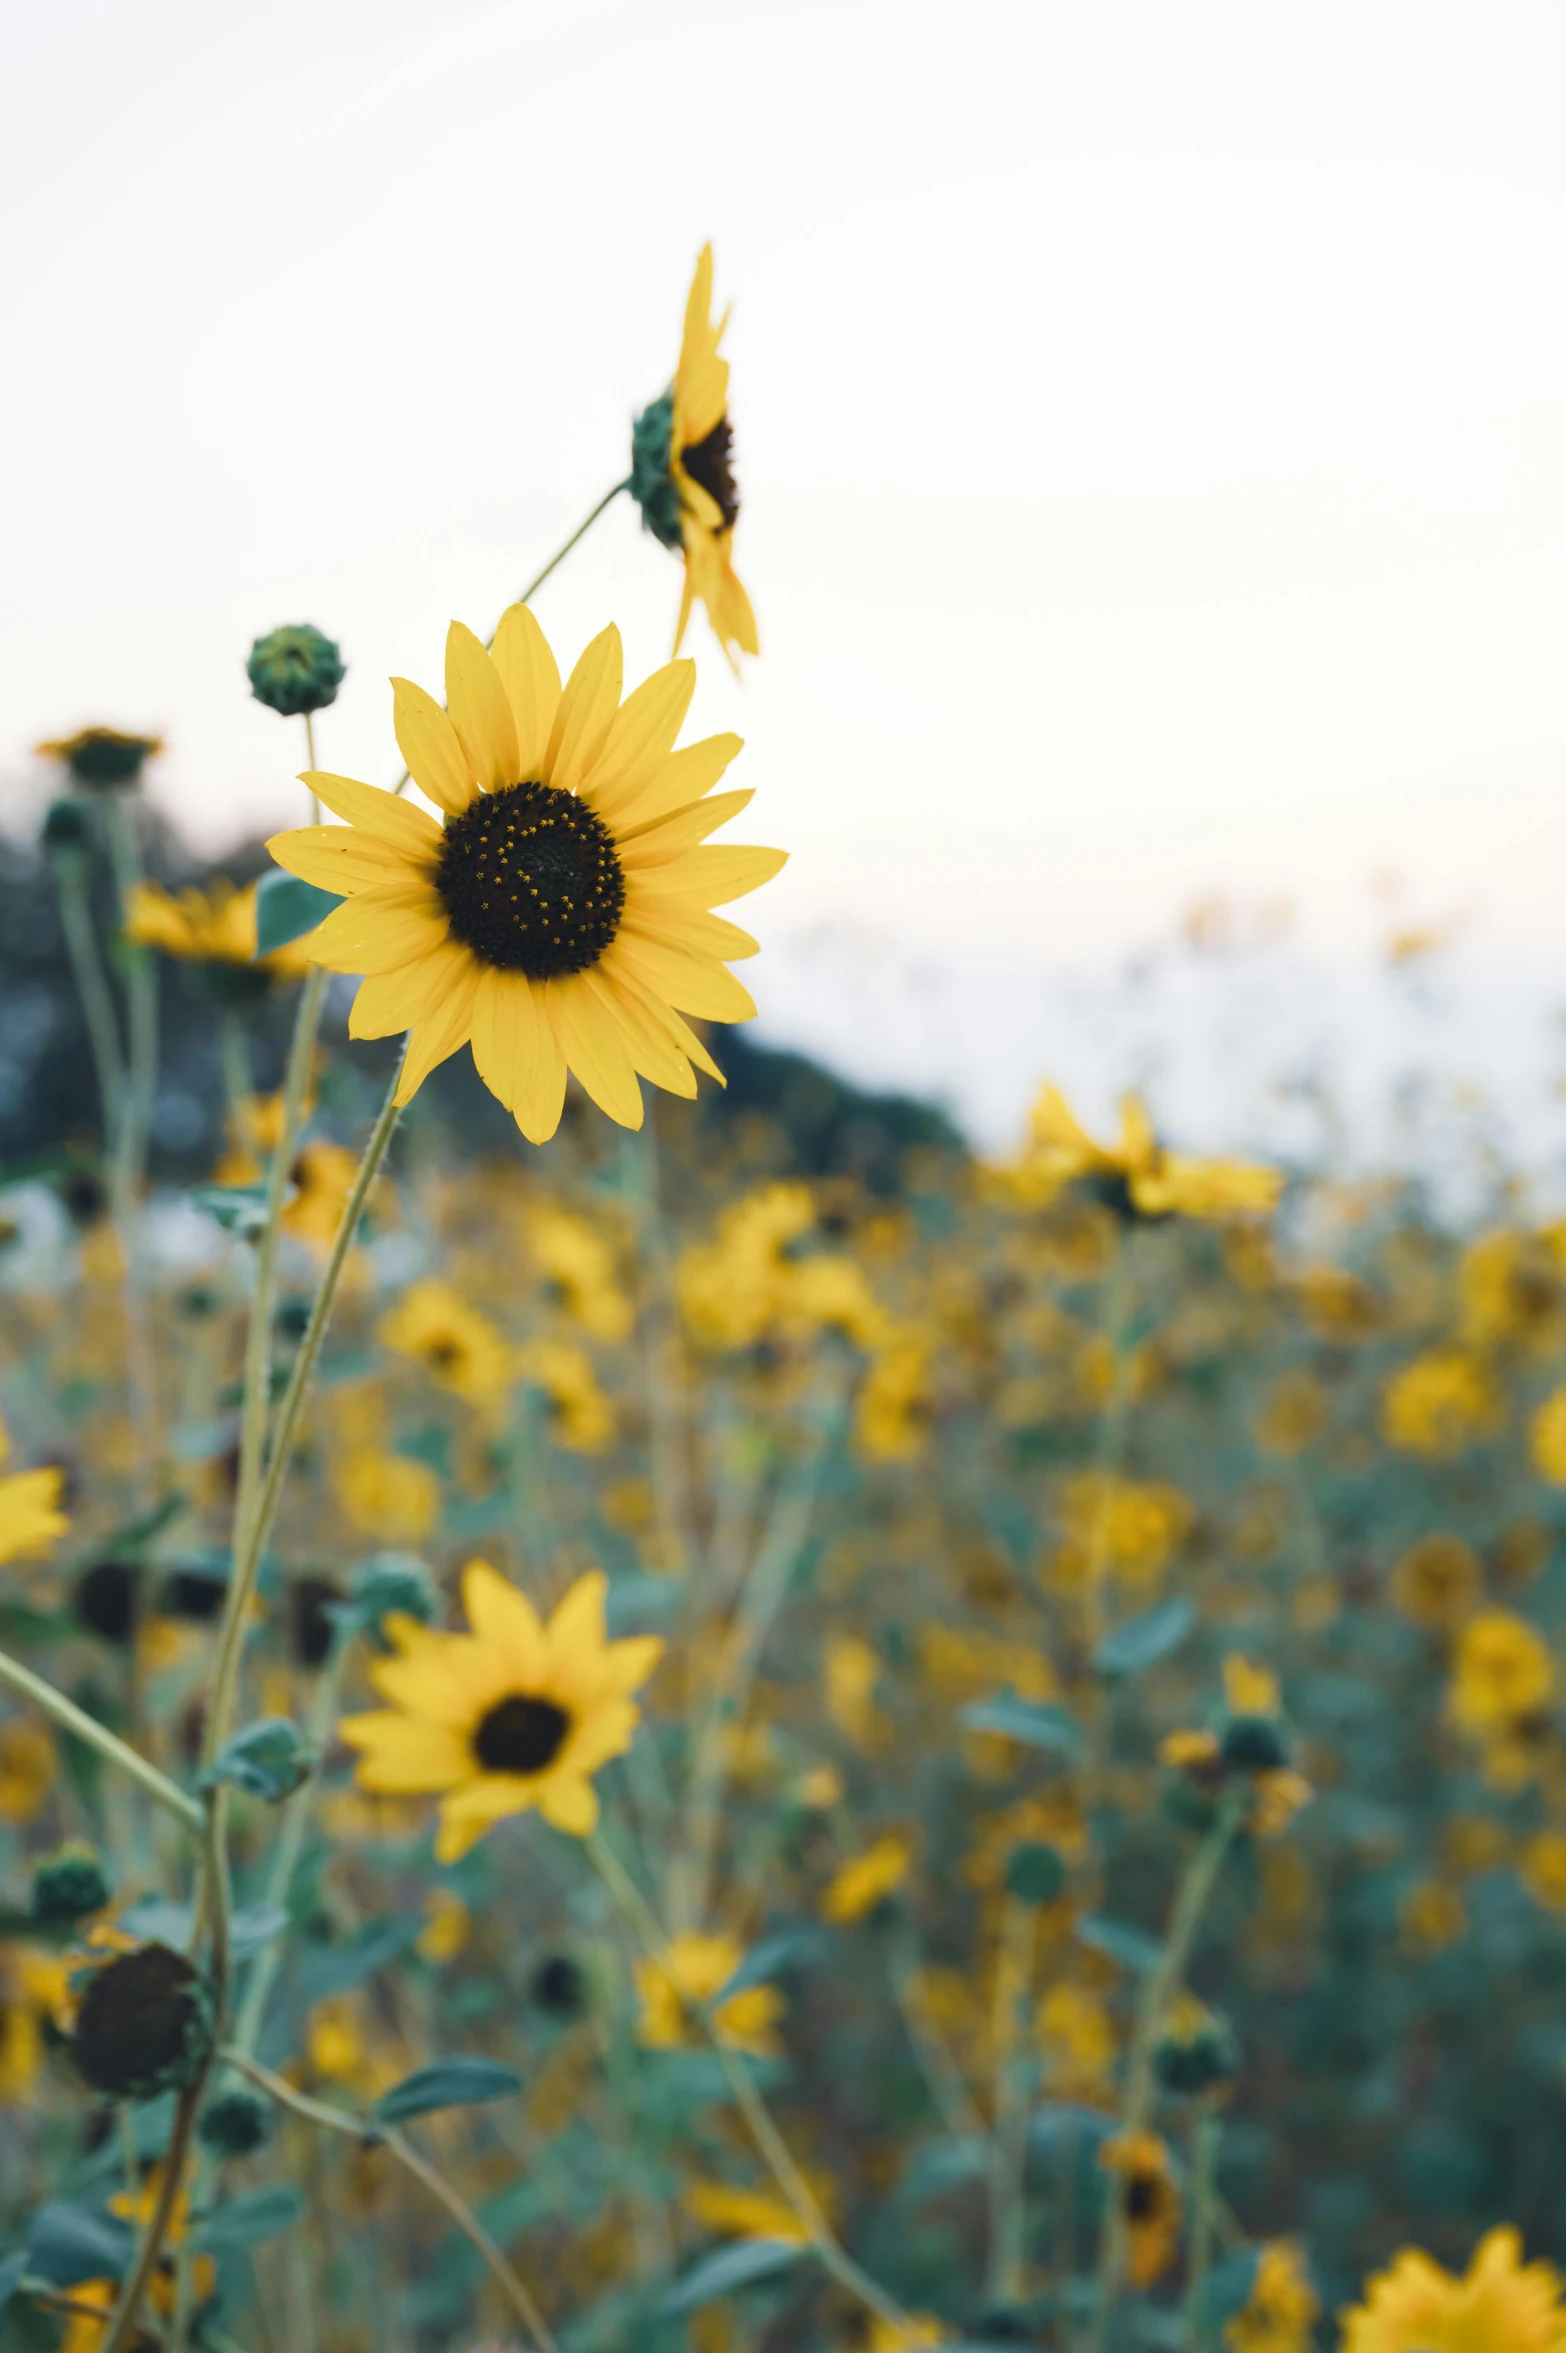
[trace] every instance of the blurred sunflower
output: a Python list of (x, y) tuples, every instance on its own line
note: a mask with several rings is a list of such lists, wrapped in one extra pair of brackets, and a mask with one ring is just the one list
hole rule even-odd
[(1228, 2353), (1311, 2353), (1321, 2306), (1300, 2249), (1287, 2240), (1275, 2240), (1262, 2246), (1247, 2303), (1225, 2328), (1224, 2343)]
[[(57, 1539), (69, 1530), (70, 1521), (58, 1508), (65, 1477), (59, 1466), (49, 1466), (0, 1478), (0, 1563), (50, 1550)], [(12, 1445), (4, 1423), (0, 1421), (0, 1466), (6, 1461)]]
[(719, 354), (728, 314), (712, 323), (713, 260), (710, 244), (702, 250), (688, 297), (680, 355), (671, 387), (638, 416), (633, 429), (631, 491), (641, 510), (644, 525), (663, 545), (685, 557), (685, 576), (674, 650), (678, 653), (696, 597), (704, 604), (715, 635), (734, 668), (736, 650), (755, 655), (760, 649), (753, 612), (732, 565), (731, 548), (740, 505), (732, 467), (732, 431), (727, 412), (729, 365)]
[(745, 846), (698, 846), (751, 799), (748, 791), (707, 797), (741, 745), (731, 734), (672, 750), (695, 686), (694, 664), (671, 662), (621, 703), (622, 646), (612, 625), (588, 646), (562, 691), (554, 658), (531, 612), (516, 604), (501, 619), (490, 654), (463, 625), (452, 623), (445, 660), (448, 712), (407, 680), (394, 680), (396, 736), (414, 780), (445, 814), (444, 827), (408, 801), (355, 780), (312, 772), (305, 781), (348, 827), (309, 827), (277, 836), (268, 845), (281, 866), (346, 898), (308, 942), (315, 962), (364, 975), (348, 1026), (357, 1038), (411, 1032), (396, 1099), (406, 1104), (432, 1069), (469, 1040), (480, 1076), (535, 1144), (552, 1138), (560, 1120), (568, 1066), (607, 1115), (633, 1129), (643, 1122), (638, 1073), (677, 1095), (695, 1096), (693, 1065), (723, 1077), (679, 1012), (731, 1022), (751, 1018), (756, 1006), (724, 962), (756, 952), (756, 942), (709, 910), (759, 887), (785, 863), (784, 852)]
[(1269, 1214), (1276, 1206), (1283, 1187), (1282, 1173), (1258, 1164), (1202, 1159), (1165, 1150), (1158, 1142), (1147, 1111), (1135, 1095), (1124, 1098), (1119, 1145), (1100, 1145), (1084, 1128), (1057, 1087), (1045, 1085), (1030, 1113), (1028, 1138), (1017, 1161), (996, 1172), (1001, 1184), (1026, 1206), (1047, 1206), (1065, 1186), (1081, 1180), (1116, 1217), (1129, 1221), (1177, 1216), (1207, 1220)]
[(672, 1938), (661, 1957), (639, 1957), (634, 1970), (639, 2004), (638, 2040), (648, 2048), (681, 2048), (694, 2040), (687, 2015), (688, 2003), (715, 2004), (711, 2016), (712, 2027), (724, 2043), (757, 2056), (776, 2056), (782, 2051), (776, 2028), (786, 2008), (785, 1996), (775, 1986), (755, 1982), (720, 2000), (745, 1958), (743, 1946), (730, 1934), (686, 1932)]
[(590, 1775), (630, 1747), (640, 1712), (630, 1695), (648, 1678), (664, 1647), (656, 1636), (607, 1642), (604, 1621), (605, 1578), (596, 1570), (580, 1577), (544, 1625), (526, 1596), (487, 1564), (476, 1560), (463, 1573), (462, 1591), (471, 1633), (447, 1635), (394, 1613), (383, 1622), (398, 1654), (370, 1667), (371, 1681), (391, 1707), (344, 1719), (340, 1735), (361, 1753), (359, 1786), (381, 1793), (441, 1795), (436, 1851), (440, 1863), (458, 1861), (497, 1820), (536, 1807), (555, 1828), (582, 1837), (597, 1824), (598, 1802)]
[(447, 1284), (434, 1278), (413, 1283), (379, 1324), (377, 1335), (384, 1346), (419, 1363), (435, 1383), (477, 1405), (489, 1404), (505, 1394), (517, 1373), (517, 1355), (496, 1328)]
[(192, 885), (175, 894), (150, 881), (134, 885), (126, 900), (124, 934), (127, 940), (203, 969), (216, 993), (233, 998), (260, 996), (274, 983), (296, 981), (309, 972), (311, 959), (308, 937), (289, 942), (264, 958), (257, 959), (257, 885), (237, 888), (221, 876), (204, 889)]
[(1520, 2233), (1502, 2226), (1489, 2232), (1479, 2245), (1464, 2278), (1454, 2277), (1421, 2251), (1405, 2248), (1387, 2271), (1368, 2281), (1364, 2302), (1344, 2313), (1340, 2353), (1566, 2353), (1566, 2283), (1548, 2262), (1523, 2263)]
[(1179, 2240), (1183, 2211), (1182, 2196), (1172, 2174), (1168, 2146), (1154, 2133), (1127, 2130), (1112, 2135), (1101, 2144), (1098, 2161), (1101, 2168), (1116, 2178), (1126, 2236), (1126, 2272), (1132, 2286), (1139, 2291), (1152, 2285), (1169, 2266)]

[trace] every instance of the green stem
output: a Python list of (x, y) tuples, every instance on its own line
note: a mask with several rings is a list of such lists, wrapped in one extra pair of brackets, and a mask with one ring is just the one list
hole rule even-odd
[(827, 2272), (846, 2290), (893, 2329), (904, 2333), (912, 2327), (910, 2317), (848, 2254), (840, 2244), (764, 2102), (733, 2049), (716, 2029), (710, 2006), (696, 1996), (670, 1963), (667, 1940), (648, 1904), (602, 1834), (597, 1829), (584, 1840), (590, 1858), (650, 1960), (662, 1972), (688, 2011), (696, 2018), (723, 2071), (730, 2090), (760, 2154)]
[(1008, 1894), (1004, 1910), (995, 1989), (993, 2038), (995, 2049), (994, 2098), (988, 2174), (989, 2229), (987, 2292), (994, 2302), (1013, 2305), (1021, 2300), (1025, 2225), (1024, 2192), (1028, 2103), (1016, 2056), (1017, 2028), (1026, 1990), (1028, 1965), (1032, 1949), (1033, 1915), (1031, 1908)]
[[(1146, 1982), (1133, 2036), (1121, 2131), (1128, 2134), (1146, 2131), (1152, 2110), (1154, 2053), (1173, 1999), (1184, 1979), (1197, 1928), (1250, 1800), (1249, 1788), (1230, 1792), (1221, 1802), (1217, 1816), (1195, 1852), (1179, 1886), (1158, 1964)], [(1125, 2248), (1123, 2203), (1112, 2187), (1106, 2203), (1099, 2245), (1098, 2298), (1091, 2344), (1094, 2353), (1100, 2353), (1121, 2287)]]
[(200, 1802), (165, 1777), (154, 1765), (52, 1686), (5, 1652), (0, 1652), (0, 1682), (47, 1713), (62, 1729), (91, 1746), (122, 1771), (138, 1782), (157, 1802), (191, 1828), (204, 1829), (207, 1814)]
[(362, 2143), (379, 2140), (408, 2172), (423, 2185), (478, 2252), (505, 2293), (541, 2353), (558, 2353), (552, 2335), (527, 2287), (461, 2195), (397, 2128), (352, 2115), (295, 2090), (292, 2084), (231, 2044), (218, 2054), (284, 2106), (309, 2121)]
[[(129, 1013), (129, 1082), (125, 1093), (115, 1155), (115, 1192), (121, 1217), (127, 1214), (138, 1196), (143, 1179), (157, 1077), (158, 1039), (158, 971), (153, 951), (142, 945), (125, 945)], [(131, 812), (124, 795), (110, 794), (105, 801), (106, 832), (123, 924), (129, 899), (142, 878), (142, 865)]]
[[(526, 604), (576, 546), (616, 498), (632, 486), (628, 476), (606, 493), (514, 601)], [(393, 790), (400, 795), (412, 779), (406, 767)], [(486, 648), (493, 647), (494, 635), (494, 631), (486, 642)]]
[(155, 2273), (177, 2205), (206, 2073), (205, 2067), (195, 2081), (179, 2094), (168, 2150), (163, 2165), (156, 2205), (137, 2253), (136, 2260), (119, 2298), (97, 2353), (119, 2353), (134, 2340), (140, 2303)]
[(1211, 2104), (1203, 2103), (1198, 2109), (1192, 2128), (1191, 2183), (1193, 2212), (1184, 2333), (1186, 2353), (1205, 2353), (1208, 2334), (1204, 2304), (1216, 2219), (1214, 2198), (1217, 2156), (1222, 2130), (1221, 2119)]
[(1134, 1242), (1117, 1227), (1114, 1254), (1106, 1281), (1102, 1332), (1111, 1358), (1110, 1389), (1100, 1421), (1096, 1453), (1094, 1513), (1090, 1531), (1085, 1593), (1089, 1653), (1095, 1651), (1103, 1633), (1103, 1591), (1110, 1521), (1110, 1486), (1121, 1470), (1130, 1402), (1131, 1362), (1126, 1345), (1134, 1300)]
[(117, 1016), (92, 917), (85, 856), (79, 848), (54, 851), (50, 861), (59, 902), (62, 928), (88, 1035), (99, 1096), (104, 1163), (110, 1163), (120, 1122), (125, 1073)]
[(253, 1077), (243, 1019), (234, 1007), (224, 1007), (219, 1024), (220, 1056), (226, 1097), (236, 1148), (246, 1151), (254, 1149), (250, 1129)]

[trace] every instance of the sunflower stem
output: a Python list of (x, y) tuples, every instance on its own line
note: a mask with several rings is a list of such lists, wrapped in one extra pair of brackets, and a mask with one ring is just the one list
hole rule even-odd
[[(1146, 1981), (1134, 2031), (1120, 2133), (1145, 2132), (1152, 2111), (1154, 2051), (1168, 2010), (1184, 1979), (1196, 1931), (1249, 1802), (1249, 1790), (1235, 1790), (1223, 1798), (1216, 1817), (1194, 1854), (1178, 1887), (1158, 1964)], [(1091, 2353), (1101, 2353), (1122, 2283), (1125, 2252), (1125, 2230), (1122, 2201), (1112, 2188), (1106, 2203), (1099, 2241), (1097, 2298), (1090, 2343)]]
[(649, 1905), (599, 1829), (583, 1840), (590, 1858), (646, 1954), (699, 2025), (720, 2064), (727, 2083), (759, 2153), (829, 2275), (891, 2328), (903, 2333), (912, 2327), (910, 2316), (848, 2255), (833, 2231), (765, 2103), (732, 2047), (717, 2030), (711, 2006), (692, 1992), (668, 1957), (668, 1941)]
[[(631, 477), (626, 477), (609, 490), (521, 592), (515, 601), (525, 604), (572, 551), (617, 497), (631, 488)], [(393, 790), (398, 795), (402, 794), (411, 780), (411, 773), (406, 767)], [(493, 647), (495, 631), (486, 642), (486, 651)]]
[(1221, 2119), (1210, 2101), (1200, 2104), (1192, 2128), (1191, 2175), (1193, 2214), (1187, 2293), (1184, 2317), (1184, 2342), (1187, 2353), (1205, 2353), (1209, 2334), (1204, 2306), (1216, 2220), (1214, 2197), (1217, 2156), (1222, 2130)]
[(993, 2035), (995, 2062), (988, 2176), (989, 2234), (987, 2292), (996, 2303), (1011, 2304), (1021, 2300), (1025, 2226), (1025, 2177), (1028, 2104), (1017, 2053), (1018, 2029), (1033, 1953), (1033, 1914), (1030, 1907), (1009, 1893), (1005, 1901), (994, 1991)]
[[(157, 961), (149, 947), (124, 943), (128, 1008), (128, 1070), (121, 1092), (110, 1179), (111, 1210), (123, 1259), (121, 1276), (126, 1333), (126, 1372), (130, 1415), (138, 1436), (139, 1483), (144, 1497), (150, 1496), (157, 1458), (154, 1366), (147, 1303), (130, 1225), (143, 1190), (157, 1083), (159, 984)], [(105, 831), (123, 931), (131, 895), (142, 881), (142, 861), (130, 807), (124, 795), (110, 793), (104, 807)]]
[(281, 2104), (308, 2121), (363, 2143), (381, 2143), (442, 2207), (486, 2263), (541, 2353), (557, 2353), (554, 2339), (527, 2287), (462, 2195), (398, 2129), (336, 2108), (297, 2091), (283, 2078), (231, 2044), (218, 2054)]
[(142, 1786), (164, 1808), (191, 1828), (204, 1829), (206, 1814), (200, 1802), (164, 1776), (157, 1767), (42, 1678), (0, 1650), (0, 1683), (43, 1710), (66, 1732), (88, 1744)]
[(194, 2081), (179, 2093), (168, 2150), (164, 2159), (157, 2200), (134, 2262), (97, 2353), (119, 2353), (134, 2340), (140, 2303), (154, 2275), (177, 2205), (207, 2070), (204, 2066)]
[(110, 1164), (120, 1119), (125, 1077), (124, 1061), (115, 1006), (93, 922), (84, 853), (75, 847), (55, 850), (50, 858), (67, 950), (86, 1025), (99, 1096), (103, 1162)]

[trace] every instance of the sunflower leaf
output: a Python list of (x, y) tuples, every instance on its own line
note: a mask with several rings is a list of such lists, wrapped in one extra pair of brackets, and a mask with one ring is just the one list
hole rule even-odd
[(58, 2288), (68, 2288), (90, 2279), (121, 2278), (136, 2236), (130, 2224), (102, 2210), (64, 2201), (51, 2201), (40, 2208), (31, 2220), (27, 2250), (27, 2270)]
[(783, 2240), (747, 2239), (723, 2246), (699, 2261), (666, 2297), (661, 2308), (665, 2317), (678, 2317), (783, 2270), (810, 2251), (802, 2244)]
[(1116, 1677), (1137, 1672), (1176, 1650), (1186, 1639), (1197, 1620), (1191, 1603), (1183, 1598), (1170, 1598), (1122, 1622), (1103, 1637), (1094, 1652), (1093, 1663), (1099, 1674)]
[(280, 1803), (302, 1785), (316, 1766), (317, 1757), (291, 1720), (274, 1717), (259, 1720), (235, 1733), (224, 1745), (210, 1769), (201, 1776), (199, 1786), (206, 1790), (224, 1782), (271, 1803)]
[(1071, 1757), (1081, 1755), (1084, 1736), (1074, 1718), (1061, 1707), (1022, 1699), (1008, 1689), (997, 1695), (964, 1708), (959, 1718), (965, 1729), (1003, 1736), (1020, 1743)]
[(473, 2056), (459, 2056), (433, 2062), (417, 2070), (387, 2091), (377, 2103), (373, 2115), (381, 2125), (392, 2125), (419, 2115), (453, 2107), (488, 2103), (520, 2090), (523, 2080), (516, 2070), (504, 2064)]
[(200, 2251), (224, 2251), (254, 2246), (293, 2226), (305, 2209), (305, 2200), (298, 2188), (284, 2184), (267, 2184), (246, 2192), (208, 2212), (193, 2234), (193, 2245)]
[(319, 927), (329, 914), (344, 902), (342, 897), (279, 869), (261, 877), (257, 892), (257, 957), (264, 957)]
[(1163, 1949), (1158, 1940), (1133, 1926), (1101, 1915), (1091, 1915), (1077, 1922), (1076, 1935), (1080, 1941), (1103, 1953), (1131, 1974), (1150, 1975), (1158, 1966)]
[(265, 1226), (267, 1213), (267, 1189), (264, 1185), (228, 1186), (209, 1184), (193, 1188), (189, 1197), (194, 1207), (214, 1217), (223, 1228), (242, 1239), (252, 1238)]

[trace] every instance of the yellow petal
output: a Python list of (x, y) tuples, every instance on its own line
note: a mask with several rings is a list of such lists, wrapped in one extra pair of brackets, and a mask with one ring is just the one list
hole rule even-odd
[(447, 1725), (418, 1721), (399, 1711), (378, 1711), (344, 1719), (338, 1727), (341, 1738), (362, 1751), (356, 1777), (361, 1787), (385, 1793), (415, 1794), (450, 1789), (473, 1771), (473, 1761), (466, 1741)]
[(631, 928), (641, 935), (723, 962), (742, 960), (760, 953), (757, 941), (739, 927), (711, 912), (649, 899), (638, 907)]
[(420, 872), (428, 872), (438, 861), (442, 844), (441, 830), (429, 814), (404, 798), (354, 779), (312, 770), (300, 778), (333, 813), (407, 853)]
[(724, 967), (686, 951), (638, 935), (630, 925), (625, 925), (614, 943), (626, 969), (649, 989), (664, 996), (672, 1006), (701, 1018), (737, 1022), (755, 1018), (756, 1007), (747, 989)]
[(516, 726), (507, 694), (492, 659), (473, 632), (454, 620), (448, 630), (445, 670), (448, 708), (470, 766), (482, 789), (495, 790), (518, 782), (520, 773)]
[(563, 790), (576, 791), (604, 749), (619, 703), (623, 671), (623, 658), (619, 630), (611, 623), (583, 652), (565, 686), (552, 727), (544, 761), (544, 779)]
[(394, 728), (398, 744), (413, 780), (432, 801), (453, 816), (460, 816), (476, 795), (475, 773), (451, 719), (425, 690), (408, 680), (394, 676)]
[(266, 846), (280, 867), (319, 887), (346, 897), (363, 888), (401, 884), (424, 879), (422, 866), (413, 870), (405, 853), (357, 827), (321, 826), (298, 829), (275, 836)]
[(460, 1860), (498, 1820), (529, 1809), (533, 1801), (531, 1785), (515, 1776), (484, 1776), (443, 1799), (434, 1850), (436, 1861), (444, 1865)]
[(466, 1734), (484, 1705), (489, 1687), (477, 1646), (460, 1638), (447, 1638), (441, 1643), (415, 1655), (377, 1659), (370, 1668), (370, 1678), (377, 1693), (408, 1716)]
[(473, 1005), (480, 970), (470, 961), (453, 975), (447, 994), (413, 1027), (394, 1099), (400, 1105), (407, 1105), (432, 1069), (459, 1049), (470, 1036)]
[(526, 974), (490, 969), (482, 974), (475, 1001), (471, 1042), (475, 1064), (486, 1086), (508, 1110), (516, 1110), (536, 1061), (542, 1017)]
[(776, 875), (787, 862), (788, 852), (751, 845), (709, 845), (692, 851), (668, 865), (634, 875), (634, 894), (663, 899), (687, 898), (704, 910), (750, 893)]
[(639, 869), (663, 864), (700, 843), (743, 810), (755, 796), (752, 788), (712, 795), (692, 805), (618, 835), (616, 843), (625, 866)]
[(548, 1657), (543, 1626), (529, 1598), (486, 1562), (475, 1560), (464, 1569), (462, 1579), (463, 1602), (469, 1622), (478, 1641), (502, 1654), (520, 1689), (539, 1691), (545, 1683)]
[[(644, 824), (703, 798), (726, 772), (728, 766), (743, 747), (743, 739), (731, 732), (704, 739), (673, 753), (653, 769), (648, 781), (614, 800), (612, 814), (617, 830)], [(601, 815), (610, 816), (611, 810), (599, 796), (595, 782), (593, 800)]]
[(680, 1054), (719, 1083), (726, 1086), (726, 1078), (701, 1041), (659, 992), (649, 989), (622, 963), (615, 961), (619, 945), (618, 941), (599, 968), (614, 985), (623, 1000), (632, 1001), (649, 1021), (665, 1033)]
[(666, 1032), (654, 1022), (621, 981), (617, 984), (601, 965), (580, 976), (583, 985), (609, 1009), (620, 1026), (635, 1070), (662, 1088), (685, 1099), (695, 1099), (697, 1083), (687, 1061)]
[(363, 890), (327, 917), (309, 939), (312, 960), (334, 970), (351, 973), (377, 973), (411, 965), (443, 945), (449, 933), (444, 908), (431, 888), (401, 887)]
[(512, 709), (518, 744), (519, 781), (542, 777), (544, 758), (560, 703), (561, 685), (557, 664), (541, 628), (525, 605), (515, 604), (501, 616), (491, 655)]
[(566, 1663), (579, 1651), (595, 1653), (603, 1648), (606, 1640), (605, 1609), (607, 1579), (601, 1570), (589, 1570), (578, 1578), (554, 1610), (548, 1622), (546, 1632), (552, 1662)]
[(545, 1006), (568, 1065), (598, 1107), (624, 1127), (639, 1129), (645, 1116), (642, 1095), (626, 1044), (612, 1015), (571, 977), (546, 981), (544, 985)]
[(348, 1031), (351, 1038), (375, 1038), (398, 1034), (412, 1027), (429, 1009), (435, 998), (449, 985), (468, 952), (458, 943), (449, 941), (411, 966), (368, 976), (362, 981), (349, 1016)]
[(535, 1011), (541, 1016), (537, 1024), (535, 1059), (513, 1109), (520, 1130), (526, 1139), (537, 1146), (550, 1141), (556, 1132), (562, 1115), (567, 1073), (566, 1062), (553, 1026), (544, 1013), (542, 992), (535, 997)]
[(696, 680), (695, 663), (688, 660), (667, 663), (627, 697), (615, 716), (602, 753), (584, 787), (584, 795), (606, 819), (643, 789), (672, 749), (693, 697)]
[(541, 1790), (538, 1799), (538, 1810), (553, 1828), (569, 1835), (586, 1837), (595, 1829), (599, 1815), (599, 1800), (590, 1782), (550, 1779)]

